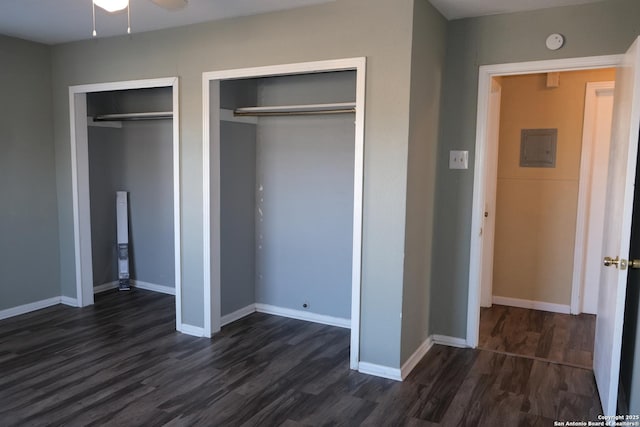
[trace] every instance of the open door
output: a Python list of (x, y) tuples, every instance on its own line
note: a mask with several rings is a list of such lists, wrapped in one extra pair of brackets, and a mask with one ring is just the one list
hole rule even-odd
[(601, 269), (594, 355), (594, 371), (603, 409), (605, 415), (615, 415), (616, 413), (626, 289), (629, 262), (626, 260), (629, 254), (635, 180), (640, 122), (640, 37), (634, 43), (625, 55), (617, 73), (613, 112), (611, 147), (607, 188), (605, 221), (603, 243), (604, 262), (605, 268)]

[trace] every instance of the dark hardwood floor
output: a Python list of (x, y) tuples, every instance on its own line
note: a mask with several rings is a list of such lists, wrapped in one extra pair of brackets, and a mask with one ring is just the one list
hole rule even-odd
[(564, 364), (591, 369), (593, 365), (593, 354), (595, 334), (595, 316), (587, 314), (573, 315), (497, 305), (490, 308), (481, 308), (480, 321), (479, 348), (539, 359)]
[(462, 425), (474, 426), (553, 425), (553, 420), (594, 420), (601, 411), (592, 373), (588, 370), (485, 351), (435, 346), (403, 383), (349, 371), (349, 330), (256, 313), (226, 327), (213, 340), (191, 337), (174, 332), (174, 298), (137, 289), (129, 293), (110, 292), (96, 296), (96, 306), (80, 309), (58, 306), (0, 321), (0, 426), (38, 426), (42, 425), (95, 426), (305, 426), (332, 425), (405, 426)]

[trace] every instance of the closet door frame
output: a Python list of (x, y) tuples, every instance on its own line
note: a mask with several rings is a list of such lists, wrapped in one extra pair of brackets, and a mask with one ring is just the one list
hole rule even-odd
[(351, 58), (217, 71), (203, 72), (203, 200), (204, 310), (205, 315), (204, 324), (205, 336), (210, 337), (221, 329), (220, 223), (220, 82), (225, 80), (268, 77), (338, 71), (356, 71), (355, 153), (354, 172), (352, 273), (350, 368), (357, 371), (359, 363), (360, 333), (360, 311), (362, 258), (363, 187), (364, 169), (364, 137), (366, 57)]
[(181, 305), (181, 274), (180, 189), (179, 108), (179, 77), (163, 78), (125, 81), (69, 86), (70, 124), (70, 135), (74, 240), (75, 269), (77, 300), (74, 305), (82, 307), (94, 304), (93, 274), (91, 240), (90, 195), (89, 189), (87, 97), (89, 93), (136, 89), (172, 87), (173, 119), (173, 186), (174, 244), (176, 324), (176, 330), (183, 332)]

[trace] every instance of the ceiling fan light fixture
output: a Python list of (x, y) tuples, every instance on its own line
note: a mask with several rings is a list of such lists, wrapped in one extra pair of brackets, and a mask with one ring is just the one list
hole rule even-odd
[(111, 13), (123, 10), (129, 6), (129, 0), (93, 0), (93, 4)]
[(93, 30), (92, 36), (97, 37), (96, 26), (96, 22), (95, 7), (98, 6), (110, 13), (120, 11), (126, 8), (127, 10), (127, 33), (130, 34), (131, 32), (130, 8), (129, 4), (129, 0), (92, 0), (92, 8)]

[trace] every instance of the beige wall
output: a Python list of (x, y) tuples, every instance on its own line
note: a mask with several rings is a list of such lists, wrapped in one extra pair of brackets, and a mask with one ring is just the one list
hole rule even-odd
[[(561, 73), (559, 88), (546, 88), (546, 73), (502, 78), (502, 97), (500, 127), (494, 267), (493, 295), (505, 297), (570, 305), (571, 291), (583, 120), (585, 90), (587, 82), (615, 80), (615, 70), (593, 70)], [(558, 128), (556, 168), (523, 168), (519, 166), (521, 129), (531, 128)]]

